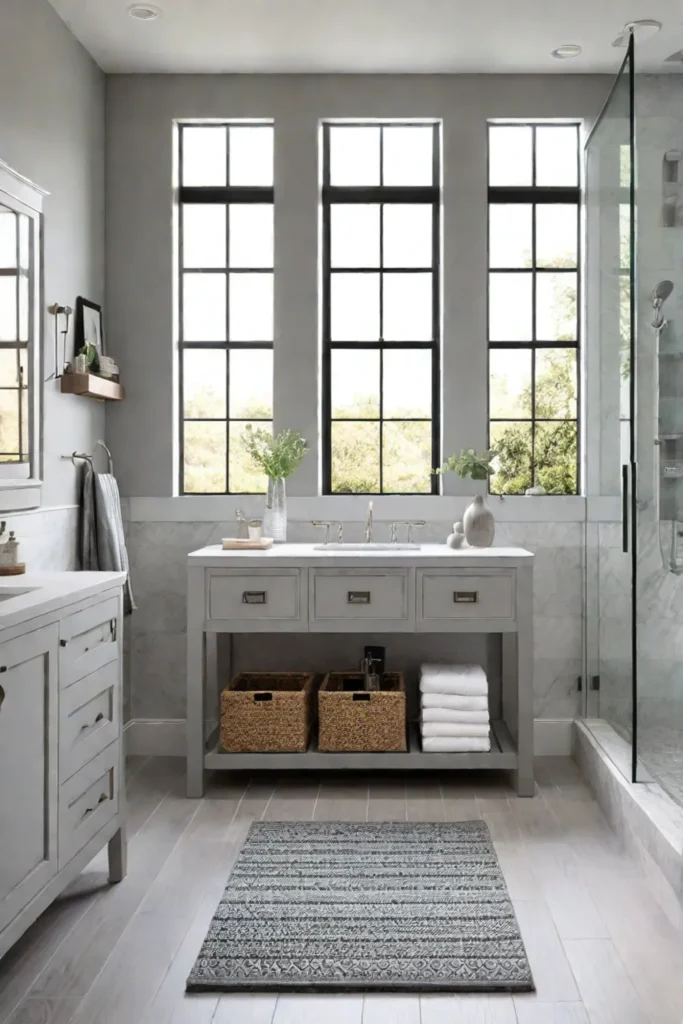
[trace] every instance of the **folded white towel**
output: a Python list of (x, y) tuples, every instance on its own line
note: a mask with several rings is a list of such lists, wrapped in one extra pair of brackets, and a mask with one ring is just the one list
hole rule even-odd
[(422, 677), (427, 676), (431, 677), (438, 676), (449, 676), (456, 674), (461, 677), (472, 678), (487, 678), (482, 666), (471, 664), (464, 665), (448, 663), (444, 664), (432, 663), (421, 664), (420, 671)]
[(455, 673), (449, 676), (444, 675), (434, 676), (422, 676), (420, 683), (421, 693), (455, 694), (461, 696), (485, 696), (488, 692), (488, 685), (485, 675), (480, 676), (460, 676)]
[(429, 736), (452, 737), (488, 737), (490, 729), (489, 724), (471, 724), (455, 723), (433, 722), (426, 722), (422, 724), (422, 733), (423, 737)]
[(456, 711), (484, 711), (488, 713), (488, 696), (465, 696), (452, 694), (426, 693), (421, 696), (421, 706), (425, 709), (450, 709)]
[(422, 741), (423, 752), (486, 752), (490, 750), (491, 746), (490, 737), (486, 738), (480, 737), (425, 737)]
[(488, 710), (453, 710), (442, 708), (437, 708), (423, 707), (421, 714), (421, 718), (424, 723), (438, 723), (438, 722), (450, 724), (458, 723), (462, 725), (476, 724), (489, 725), (489, 715)]

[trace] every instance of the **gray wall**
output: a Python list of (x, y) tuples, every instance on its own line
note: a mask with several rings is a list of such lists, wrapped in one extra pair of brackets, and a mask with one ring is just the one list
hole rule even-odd
[[(104, 75), (45, 0), (0, 0), (0, 158), (50, 193), (44, 204), (45, 307), (55, 301), (74, 306), (78, 294), (102, 302), (104, 292)], [(47, 509), (76, 503), (76, 472), (69, 462), (60, 461), (61, 454), (77, 450), (90, 450), (95, 440), (104, 436), (104, 410), (102, 404), (74, 396), (62, 396), (55, 381), (44, 385), (44, 432), (45, 440), (43, 506)], [(63, 545), (62, 556), (53, 568), (64, 567), (72, 559), (74, 522), (59, 515), (52, 525), (43, 512), (40, 526), (21, 525), (28, 516), (17, 516), (13, 523), (19, 534), (55, 530)], [(54, 370), (54, 319), (45, 315), (45, 377)], [(43, 566), (45, 553), (37, 547), (31, 569)], [(62, 523), (70, 521), (68, 534), (63, 534)], [(71, 333), (67, 344), (73, 345)]]

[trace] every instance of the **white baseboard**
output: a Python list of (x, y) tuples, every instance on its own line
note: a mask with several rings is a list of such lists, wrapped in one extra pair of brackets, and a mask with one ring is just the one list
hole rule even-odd
[[(185, 720), (166, 720), (137, 719), (127, 722), (124, 728), (124, 747), (127, 755), (160, 756), (185, 756)], [(534, 723), (534, 751), (535, 755), (570, 756), (572, 752), (572, 735), (573, 721), (569, 719), (536, 719)]]

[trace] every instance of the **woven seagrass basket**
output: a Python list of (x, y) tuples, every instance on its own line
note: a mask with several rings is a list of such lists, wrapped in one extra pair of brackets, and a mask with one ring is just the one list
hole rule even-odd
[[(368, 692), (363, 690), (363, 674), (336, 672), (327, 675), (318, 693), (318, 716), (319, 722), (318, 749), (322, 751), (369, 752), (389, 752), (406, 751), (406, 695), (405, 680), (402, 673), (383, 673), (380, 691)], [(345, 689), (353, 679), (358, 681), (358, 690)]]
[(244, 673), (237, 675), (221, 693), (221, 745), (227, 752), (306, 752), (314, 711), (314, 675), (306, 673), (264, 673)]

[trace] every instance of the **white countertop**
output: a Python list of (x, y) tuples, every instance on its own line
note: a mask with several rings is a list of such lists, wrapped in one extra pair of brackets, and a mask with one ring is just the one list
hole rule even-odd
[[(0, 577), (0, 630), (10, 627), (77, 602), (123, 584), (127, 575), (123, 572), (28, 572), (23, 575)], [(12, 597), (3, 599), (3, 591), (22, 591), (28, 592)]]
[(523, 548), (513, 547), (468, 548), (452, 549), (443, 544), (424, 544), (419, 549), (407, 550), (319, 550), (315, 544), (276, 544), (268, 550), (222, 550), (221, 545), (211, 545), (188, 554), (189, 566), (218, 567), (230, 564), (239, 565), (252, 564), (286, 566), (321, 566), (334, 564), (340, 567), (368, 564), (380, 566), (395, 565), (413, 566), (420, 565), (437, 565), (465, 567), (509, 567), (526, 563), (533, 558), (533, 554)]

